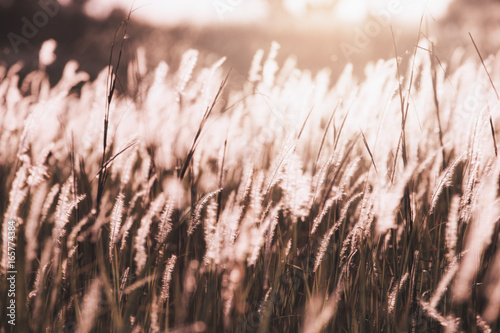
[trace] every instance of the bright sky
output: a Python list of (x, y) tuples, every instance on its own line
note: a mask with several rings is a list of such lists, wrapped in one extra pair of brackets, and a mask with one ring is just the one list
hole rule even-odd
[[(127, 10), (132, 6), (139, 9), (133, 15), (138, 19), (159, 25), (173, 25), (181, 23), (185, 23), (201, 25), (213, 23), (230, 22), (250, 22), (265, 19), (268, 13), (267, 0), (184, 0), (180, 1), (162, 0), (90, 0), (87, 9), (89, 14), (100, 17), (106, 16), (116, 5)], [(435, 18), (442, 16), (451, 0), (341, 0), (335, 11), (327, 14), (337, 20), (354, 21), (363, 19), (368, 12), (380, 12), (390, 16), (391, 20), (403, 22), (418, 22), (424, 9)], [(283, 0), (287, 9), (298, 17), (305, 16), (307, 6), (314, 8), (321, 8), (321, 5), (326, 5), (333, 0)]]

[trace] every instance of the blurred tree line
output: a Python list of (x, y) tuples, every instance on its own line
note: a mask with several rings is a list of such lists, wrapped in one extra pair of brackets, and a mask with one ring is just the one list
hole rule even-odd
[[(210, 27), (197, 28), (190, 25), (178, 26), (178, 27), (152, 28), (136, 22), (129, 27), (129, 38), (126, 44), (123, 64), (135, 56), (135, 50), (140, 44), (148, 48), (148, 59), (152, 65), (164, 60), (175, 67), (183, 51), (189, 48), (198, 48), (204, 55), (213, 54), (214, 57), (227, 56), (241, 72), (246, 71), (257, 48), (266, 48), (272, 40), (280, 40), (283, 55), (295, 54), (301, 62), (301, 66), (314, 69), (332, 64), (330, 58), (332, 54), (338, 54), (338, 45), (341, 41), (351, 37), (335, 31), (325, 30), (322, 34), (311, 35), (299, 24), (294, 25), (293, 29), (283, 29), (283, 26), (263, 24), (261, 26), (233, 26), (231, 29), (215, 25)], [(35, 15), (42, 10), (42, 7), (59, 0), (0, 0), (0, 63), (12, 64), (20, 60), (24, 63), (23, 71), (28, 72), (38, 68), (37, 57), (40, 46), (45, 40), (52, 38), (59, 44), (56, 50), (57, 62), (48, 69), (55, 81), (62, 71), (61, 65), (72, 59), (78, 60), (81, 69), (94, 76), (108, 64), (111, 42), (119, 24), (128, 14), (118, 10), (105, 19), (97, 20), (86, 16), (83, 9), (88, 0), (64, 0), (65, 5), (59, 5), (57, 16), (50, 17), (32, 38), (25, 38), (28, 41), (18, 45), (18, 52), (12, 46), (12, 33), (23, 38), (23, 28), (27, 19), (32, 23)], [(441, 20), (440, 23), (445, 23), (437, 31), (443, 38), (440, 39), (454, 43), (461, 37), (465, 37), (463, 44), (470, 45), (467, 31), (471, 30), (486, 54), (498, 49), (498, 43), (489, 43), (489, 40), (482, 41), (480, 32), (474, 32), (471, 28), (464, 33), (463, 31), (468, 25), (461, 23), (465, 21), (471, 22), (474, 16), (474, 27), (481, 27), (482, 31), (492, 31), (490, 22), (499, 22), (499, 12), (488, 8), (500, 7), (500, 0), (456, 0), (450, 5), (447, 17)], [(306, 13), (310, 13), (333, 10), (341, 0), (267, 0), (271, 12), (270, 16), (273, 22), (285, 21), (297, 21), (290, 10), (289, 4), (296, 5), (301, 2)], [(362, 59), (369, 60), (375, 56), (384, 58), (393, 54), (364, 52), (360, 56)], [(311, 53), (310, 50), (321, 49), (323, 51)], [(335, 65), (336, 68), (343, 65), (337, 62)], [(450, 49), (457, 47), (450, 44)], [(347, 26), (342, 29), (348, 31)], [(166, 1), (166, 0), (154, 0), (154, 1)]]
[(87, 71), (95, 76), (106, 64), (105, 59), (109, 58), (109, 51), (114, 32), (127, 14), (117, 10), (104, 20), (98, 20), (85, 16), (83, 8), (88, 0), (65, 0), (63, 5), (56, 0), (0, 0), (0, 60), (0, 64), (5, 64), (9, 66), (19, 61), (23, 63), (20, 77), (38, 68), (38, 53), (43, 42), (49, 39), (54, 39), (58, 45), (56, 50), (57, 64), (48, 69), (52, 82), (56, 82), (62, 73), (62, 65), (73, 59), (77, 60), (80, 65), (80, 69)]

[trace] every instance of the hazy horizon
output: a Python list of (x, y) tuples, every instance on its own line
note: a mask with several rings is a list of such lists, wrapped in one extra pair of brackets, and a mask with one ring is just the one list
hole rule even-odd
[[(90, 0), (86, 5), (86, 13), (93, 17), (105, 18), (113, 9), (117, 8), (127, 11), (132, 7), (134, 11), (134, 16), (137, 20), (157, 26), (171, 26), (179, 24), (204, 25), (227, 23), (255, 23), (269, 20), (270, 10), (268, 1), (260, 0), (255, 0), (251, 2), (246, 2), (239, 0), (214, 0), (210, 1), (196, 0), (187, 0), (180, 2), (165, 2), (146, 0)], [(362, 21), (370, 13), (386, 10), (397, 9), (397, 14), (392, 18), (396, 23), (409, 24), (417, 24), (424, 12), (431, 17), (438, 19), (445, 15), (451, 0), (446, 0), (437, 2), (402, 0), (340, 0), (337, 7), (325, 9), (333, 0), (284, 0), (284, 6), (291, 15), (291, 20), (316, 20), (350, 22)]]

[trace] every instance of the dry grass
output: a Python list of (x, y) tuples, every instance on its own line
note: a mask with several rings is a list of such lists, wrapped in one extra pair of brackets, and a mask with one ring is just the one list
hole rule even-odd
[[(297, 68), (291, 60), (280, 68), (275, 60), (279, 47), (274, 43), (266, 59), (262, 50), (255, 57), (249, 77), (241, 87), (232, 79), (243, 74), (221, 69), (223, 59), (209, 68), (197, 67), (198, 51), (188, 50), (177, 73), (170, 73), (168, 65), (162, 62), (154, 73), (136, 72), (141, 56), (129, 69), (139, 86), (132, 87), (131, 96), (114, 96), (117, 70), (104, 71), (93, 83), (70, 62), (59, 84), (51, 88), (43, 69), (27, 77), (19, 88), (18, 66), (1, 69), (0, 189), (2, 222), (2, 280), (7, 273), (6, 232), (11, 219), (17, 224), (17, 298), (19, 331), (69, 332), (103, 332), (300, 331), (378, 332), (423, 331), (498, 331), (500, 302), (498, 237), (500, 161), (496, 155), (496, 131), (500, 118), (494, 84), (499, 80), (500, 62), (497, 58), (465, 59), (454, 57), (453, 72), (434, 58), (433, 47), (423, 38), (408, 60), (411, 65), (404, 75), (396, 59), (369, 64), (364, 81), (357, 82), (349, 65), (336, 83), (331, 83), (328, 69), (315, 75)], [(0, 312), (5, 319), (6, 283), (0, 284)], [(71, 89), (80, 81), (85, 82), (80, 90)]]

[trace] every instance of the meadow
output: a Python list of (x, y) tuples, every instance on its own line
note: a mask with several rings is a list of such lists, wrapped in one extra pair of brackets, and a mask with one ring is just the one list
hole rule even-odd
[[(2, 218), (0, 323), (2, 332), (322, 332), (498, 332), (500, 325), (499, 179), (497, 130), (500, 126), (499, 99), (496, 86), (500, 78), (500, 61), (495, 55), (482, 59), (479, 45), (471, 58), (459, 47), (446, 63), (437, 57), (432, 43), (419, 31), (413, 51), (404, 54), (394, 45), (396, 58), (369, 63), (363, 79), (353, 75), (353, 65), (347, 65), (335, 82), (328, 68), (315, 73), (298, 67), (293, 58), (278, 64), (279, 44), (257, 52), (247, 74), (225, 67), (223, 58), (208, 66), (198, 64), (204, 55), (192, 49), (185, 52), (175, 72), (163, 61), (149, 72), (143, 49), (129, 64), (120, 63), (121, 39), (117, 38), (108, 67), (93, 81), (74, 61), (66, 63), (61, 80), (52, 87), (43, 66), (20, 79), (21, 64), (0, 68), (0, 211)], [(115, 73), (127, 66), (126, 87)], [(16, 308), (13, 326), (9, 316), (12, 299)], [(127, 94), (115, 94), (118, 86)]]

